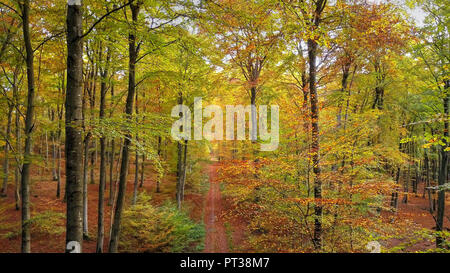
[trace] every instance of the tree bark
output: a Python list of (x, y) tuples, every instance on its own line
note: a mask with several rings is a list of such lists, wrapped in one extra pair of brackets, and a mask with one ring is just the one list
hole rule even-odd
[(319, 140), (319, 123), (318, 125), (319, 111), (316, 82), (316, 65), (317, 45), (316, 41), (309, 39), (308, 42), (309, 70), (310, 103), (311, 111), (311, 131), (312, 137), (311, 148), (313, 168), (314, 178), (314, 197), (316, 201), (314, 208), (314, 213), (315, 217), (314, 222), (314, 229), (313, 242), (316, 249), (322, 249), (322, 205), (320, 204), (322, 197), (322, 182), (320, 177), (321, 171), (319, 164), (320, 143)]
[(88, 169), (89, 161), (88, 163), (89, 157), (89, 145), (91, 136), (91, 132), (88, 132), (84, 140), (84, 150), (83, 171), (83, 236), (84, 240), (89, 238), (88, 225)]
[(140, 187), (142, 188), (144, 184), (144, 178), (145, 162), (145, 156), (146, 155), (142, 154), (141, 159), (141, 164), (140, 181)]
[[(120, 171), (119, 186), (113, 223), (109, 247), (109, 252), (117, 253), (119, 240), (121, 219), (124, 204), (129, 160), (129, 148), (131, 144), (130, 140), (132, 136), (130, 132), (127, 132), (122, 150), (122, 159)], [(129, 43), (129, 70), (128, 93), (127, 95), (125, 112), (131, 124), (132, 121), (133, 105), (136, 84), (135, 81), (135, 70), (137, 55), (135, 26), (137, 22), (140, 6), (140, 2), (135, 3), (131, 3), (130, 6), (132, 14), (132, 28), (130, 31), (128, 39)]]
[[(1, 195), (6, 197), (7, 196), (7, 192), (9, 173), (9, 143), (5, 143), (4, 150), (4, 155), (3, 176), (4, 174), (3, 181), (3, 185), (1, 193)], [(10, 140), (11, 129), (12, 119), (12, 115), (13, 105), (9, 105), (7, 121), (6, 133), (5, 136), (8, 141)]]
[[(111, 140), (111, 145), (110, 164), (109, 176), (110, 180), (110, 188), (108, 205), (111, 206), (113, 205), (114, 199), (114, 177), (113, 172), (114, 168), (115, 150), (115, 141), (113, 137)], [(114, 86), (112, 83), (111, 88), (111, 104), (113, 104), (114, 94)], [(110, 115), (111, 117), (112, 115), (112, 111)]]
[[(182, 154), (183, 150), (181, 141), (177, 141), (177, 177), (176, 192), (176, 196), (177, 208), (180, 209), (181, 207), (181, 196), (182, 174), (183, 168), (182, 166), (183, 162), (183, 158)], [(178, 101), (179, 105), (183, 105), (183, 99), (182, 94), (180, 91)], [(180, 111), (180, 117), (182, 117), (182, 113)], [(183, 130), (183, 128), (180, 129)]]
[[(316, 76), (317, 71), (316, 62), (318, 44), (315, 39), (308, 39), (307, 46), (308, 44), (309, 74), (310, 104), (311, 120), (311, 134), (312, 138), (311, 143), (311, 148), (313, 168), (314, 178), (314, 197), (315, 201), (314, 210), (314, 226), (313, 243), (316, 250), (322, 250), (322, 210), (323, 210), (321, 202), (322, 196), (322, 192), (321, 169), (319, 165), (320, 161), (320, 144), (319, 137), (320, 133), (319, 128), (319, 111)], [(320, 0), (315, 3), (315, 11), (312, 17), (312, 30), (316, 31), (320, 23), (320, 16), (326, 5), (327, 1), (325, 0)]]
[[(57, 175), (57, 159), (58, 155), (57, 146), (57, 142), (56, 138), (55, 133), (53, 130), (51, 133), (52, 150), (52, 179), (53, 181), (57, 181), (58, 180)], [(54, 118), (52, 118), (52, 121), (54, 121)]]
[[(392, 194), (391, 201), (391, 205), (392, 209), (397, 210), (398, 204), (398, 189), (396, 186), (396, 188)], [(398, 186), (400, 177), (401, 169), (402, 168), (398, 167), (395, 181), (396, 181), (396, 185)]]
[[(20, 192), (21, 170), (22, 166), (21, 162), (18, 162), (16, 167), (15, 170), (15, 206), (16, 210), (19, 210), (21, 201)], [(15, 123), (16, 145), (17, 154), (21, 154), (21, 137), (20, 120), (20, 116), (19, 111), (16, 110), (15, 117)], [(19, 95), (17, 87), (13, 88), (13, 93), (15, 100), (15, 107), (18, 107), (19, 103)]]
[(432, 215), (433, 213), (433, 204), (431, 192), (430, 186), (431, 188), (429, 169), (429, 160), (427, 150), (426, 152), (426, 148), (424, 151), (424, 161), (426, 176), (426, 184), (424, 192), (426, 191), (427, 193), (429, 204), (429, 210)]
[[(162, 137), (160, 136), (158, 136), (158, 151), (157, 149), (158, 156), (159, 161), (161, 158), (161, 147)], [(160, 193), (160, 176), (158, 176), (156, 183), (156, 193)]]
[(21, 248), (23, 253), (28, 253), (31, 251), (30, 240), (31, 242), (30, 233), (30, 222), (29, 193), (30, 173), (32, 149), (32, 133), (34, 125), (34, 107), (35, 95), (34, 72), (34, 55), (31, 43), (29, 24), (30, 24), (29, 20), (30, 0), (24, 0), (22, 4), (20, 4), (22, 9), (23, 31), (23, 36), (25, 45), (26, 53), (27, 79), (28, 86), (27, 105), (25, 121), (25, 137), (24, 160), (22, 168), (21, 182), (22, 212), (22, 243)]
[(376, 109), (381, 110), (383, 109), (384, 99), (384, 86), (385, 75), (383, 74), (382, 65), (380, 60), (376, 60), (374, 64), (374, 68), (376, 75), (376, 76), (375, 98), (371, 108), (373, 109), (378, 108)]
[[(449, 124), (448, 120), (449, 114), (449, 109), (450, 93), (449, 95), (450, 79), (445, 81), (443, 104), (444, 112), (445, 117), (447, 117), (444, 122), (444, 136), (443, 140), (444, 144), (440, 148), (441, 159), (438, 178), (438, 184), (440, 187), (447, 183), (448, 159), (448, 151), (446, 151), (448, 144), (447, 140), (449, 136)], [(438, 195), (437, 206), (436, 229), (437, 233), (436, 240), (436, 247), (440, 248), (444, 247), (444, 239), (439, 233), (444, 230), (444, 221), (445, 199), (445, 189), (439, 188)]]
[(182, 176), (181, 185), (181, 201), (184, 201), (184, 192), (186, 180), (187, 164), (188, 143), (188, 140), (185, 140), (184, 143), (184, 147), (183, 164)]
[[(346, 95), (348, 80), (350, 73), (351, 62), (347, 61), (343, 66), (342, 64), (342, 71), (341, 90), (341, 96), (342, 96)], [(339, 98), (339, 103), (338, 108), (339, 106), (337, 117), (337, 128), (341, 128), (342, 122), (342, 113), (344, 98)]]
[[(67, 208), (66, 231), (66, 244), (73, 241), (77, 242), (80, 246), (80, 252), (82, 249), (83, 221), (82, 217), (83, 203), (82, 163), (83, 159), (82, 142), (82, 71), (83, 65), (82, 56), (83, 52), (82, 33), (83, 29), (82, 24), (82, 5), (68, 5), (67, 14), (67, 48), (68, 46), (67, 66), (66, 118), (65, 122), (66, 134), (65, 146), (66, 166), (66, 186)], [(72, 251), (71, 249), (66, 249), (66, 253)]]
[[(135, 159), (135, 168), (134, 185), (132, 203), (132, 205), (135, 205), (137, 201), (137, 195), (139, 179), (139, 156), (137, 144), (136, 144)], [(138, 92), (134, 92), (136, 93), (135, 98), (135, 105), (136, 121), (136, 125), (138, 122), (138, 117), (137, 117), (139, 113), (138, 106)], [(136, 143), (139, 141), (138, 132), (136, 132)]]
[[(62, 105), (60, 109), (59, 105), (57, 109), (58, 119), (57, 140), (57, 190), (56, 197), (60, 199), (61, 187), (61, 138), (62, 130), (61, 126), (61, 122), (64, 109)], [(63, 92), (64, 88), (61, 88), (61, 92), (64, 96)]]
[(251, 130), (250, 135), (252, 143), (256, 143), (257, 139), (257, 122), (256, 103), (256, 87), (252, 87), (251, 90)]
[[(100, 139), (100, 175), (99, 188), (98, 211), (97, 238), (97, 242), (96, 253), (103, 253), (104, 231), (104, 195), (106, 183), (106, 165), (107, 161), (106, 150), (106, 138), (103, 134)], [(101, 74), (100, 99), (100, 111), (99, 116), (100, 120), (104, 119), (105, 115), (107, 86), (106, 86), (108, 74), (108, 69), (111, 53), (110, 49), (108, 47), (107, 52), (106, 65)]]

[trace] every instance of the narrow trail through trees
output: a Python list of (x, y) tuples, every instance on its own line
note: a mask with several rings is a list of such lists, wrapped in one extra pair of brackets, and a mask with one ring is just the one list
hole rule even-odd
[(204, 219), (206, 230), (205, 243), (205, 247), (204, 252), (211, 253), (216, 253), (218, 252), (223, 253), (228, 252), (228, 247), (225, 226), (221, 216), (223, 212), (222, 200), (221, 196), (220, 187), (220, 182), (216, 179), (218, 166), (218, 165), (214, 163), (208, 166), (209, 178), (209, 190), (206, 197), (206, 203)]

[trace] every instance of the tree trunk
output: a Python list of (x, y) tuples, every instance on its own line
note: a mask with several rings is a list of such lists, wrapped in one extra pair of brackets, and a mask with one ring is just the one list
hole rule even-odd
[(144, 178), (145, 162), (145, 154), (142, 154), (141, 159), (141, 164), (140, 181), (140, 186), (142, 189), (144, 182)]
[[(114, 178), (113, 171), (114, 167), (115, 151), (115, 141), (113, 137), (111, 140), (111, 145), (110, 164), (109, 176), (110, 180), (110, 189), (108, 205), (111, 206), (113, 205), (114, 199)], [(113, 104), (114, 94), (114, 86), (112, 83), (111, 88), (111, 105)], [(112, 111), (110, 115), (111, 117), (112, 115)]]
[[(391, 207), (395, 210), (397, 210), (398, 206), (398, 189), (396, 186), (396, 188), (392, 194), (391, 201)], [(396, 185), (398, 186), (400, 177), (401, 169), (402, 168), (398, 167), (395, 181), (396, 181)]]
[(188, 141), (189, 140), (185, 140), (184, 144), (184, 148), (183, 165), (182, 175), (181, 192), (181, 201), (184, 201), (184, 190), (186, 181), (187, 163), (188, 142)]
[[(135, 205), (137, 201), (137, 194), (139, 183), (139, 155), (136, 149), (135, 158), (135, 169), (133, 194), (132, 201), (132, 205)], [(137, 137), (136, 140), (137, 141), (138, 141)]]
[(376, 60), (374, 64), (374, 68), (376, 75), (376, 76), (375, 98), (372, 107), (372, 109), (378, 108), (376, 109), (381, 110), (383, 109), (384, 99), (384, 85), (383, 87), (385, 75), (383, 74), (381, 62), (380, 60)]
[[(127, 132), (122, 150), (122, 159), (120, 171), (119, 186), (113, 223), (109, 247), (109, 252), (117, 252), (118, 248), (120, 229), (121, 219), (125, 197), (129, 158), (129, 147), (131, 144), (131, 140), (132, 136), (130, 132)], [(130, 31), (128, 40), (129, 42), (129, 75), (128, 90), (125, 113), (131, 124), (131, 117), (133, 110), (133, 104), (136, 84), (135, 83), (135, 68), (137, 56), (135, 25), (137, 22), (140, 6), (140, 2), (136, 3), (132, 2), (130, 6), (132, 14), (132, 21), (133, 27)]]
[[(134, 185), (132, 203), (132, 205), (135, 205), (137, 200), (137, 195), (139, 179), (139, 156), (137, 144), (136, 144), (135, 159), (135, 168)], [(135, 104), (136, 122), (136, 126), (138, 122), (138, 116), (139, 112), (138, 107), (138, 92), (136, 92), (135, 99)], [(139, 141), (138, 132), (136, 132), (136, 143)]]
[[(4, 150), (4, 155), (3, 176), (4, 174), (3, 181), (3, 185), (2, 190), (0, 195), (5, 197), (7, 196), (7, 192), (9, 173), (9, 148), (10, 143), (5, 143)], [(8, 141), (10, 140), (12, 118), (12, 115), (13, 105), (9, 105), (7, 121), (6, 134), (5, 136)]]
[[(350, 62), (346, 62), (342, 67), (342, 73), (341, 88), (341, 96), (347, 95), (346, 94), (348, 78), (350, 74), (350, 70), (351, 64)], [(344, 99), (343, 98), (339, 98), (338, 112), (337, 117), (337, 128), (341, 128), (342, 120), (342, 112)]]
[(91, 135), (90, 131), (88, 132), (84, 140), (84, 151), (83, 172), (83, 236), (84, 240), (89, 238), (88, 223), (88, 169), (89, 161), (88, 163), (89, 157), (89, 146)]
[[(104, 235), (104, 195), (106, 183), (106, 165), (107, 161), (106, 148), (106, 138), (103, 134), (100, 139), (100, 175), (99, 188), (98, 211), (97, 240), (96, 253), (103, 253)], [(106, 101), (106, 94), (107, 88), (106, 84), (108, 75), (108, 69), (111, 53), (109, 47), (106, 60), (106, 66), (101, 74), (100, 99), (100, 111), (99, 116), (100, 120), (104, 119), (105, 115)]]
[(23, 28), (23, 36), (25, 45), (26, 53), (27, 79), (28, 86), (27, 105), (25, 120), (25, 137), (24, 160), (22, 168), (21, 182), (22, 212), (22, 244), (21, 246), (22, 252), (28, 253), (31, 251), (30, 246), (30, 226), (29, 219), (30, 221), (29, 195), (30, 173), (32, 149), (32, 133), (34, 125), (34, 107), (35, 94), (34, 73), (33, 60), (34, 56), (30, 38), (29, 21), (30, 0), (24, 0), (21, 6), (22, 10)]
[(56, 196), (59, 200), (60, 197), (61, 189), (61, 151), (60, 137), (61, 133), (59, 130), (58, 134), (58, 138), (57, 153), (57, 192)]
[[(410, 159), (408, 159), (408, 168), (406, 176), (404, 183), (404, 187), (403, 200), (402, 202), (406, 204), (408, 203), (409, 187), (411, 176), (411, 166)], [(408, 144), (407, 148), (409, 156), (411, 155), (410, 150), (410, 144)]]
[[(78, 243), (80, 247), (81, 252), (82, 248), (83, 222), (82, 216), (83, 204), (82, 162), (83, 160), (82, 141), (82, 70), (83, 64), (82, 57), (83, 51), (81, 35), (83, 30), (82, 23), (82, 9), (81, 5), (69, 4), (67, 11), (67, 45), (68, 49), (67, 64), (67, 82), (66, 105), (66, 118), (65, 122), (66, 132), (65, 148), (66, 164), (66, 186), (67, 208), (66, 231), (66, 245), (70, 242), (74, 241)], [(72, 251), (72, 249), (66, 249), (66, 253)]]
[(57, 140), (55, 134), (55, 132), (51, 132), (52, 150), (52, 179), (53, 181), (57, 181), (58, 180), (57, 175), (57, 159), (58, 155)]
[(182, 177), (182, 173), (183, 169), (182, 164), (182, 150), (183, 152), (182, 146), (183, 146), (179, 140), (177, 143), (177, 177), (176, 192), (176, 196), (177, 208), (180, 209), (181, 207), (181, 193)]
[(94, 184), (95, 180), (95, 173), (94, 175), (95, 167), (95, 160), (96, 140), (94, 137), (90, 143), (91, 145), (90, 160), (90, 170), (89, 168), (90, 174), (90, 184)]
[(309, 39), (308, 42), (309, 70), (310, 103), (311, 109), (311, 129), (312, 137), (311, 148), (314, 178), (314, 197), (316, 201), (314, 208), (314, 213), (315, 217), (314, 222), (314, 229), (313, 242), (316, 249), (320, 250), (322, 247), (322, 205), (320, 204), (322, 197), (322, 182), (320, 176), (321, 170), (319, 164), (320, 143), (319, 140), (319, 123), (318, 125), (319, 111), (316, 82), (316, 65), (317, 45), (316, 41)]
[(431, 188), (429, 169), (429, 160), (427, 152), (425, 148), (424, 155), (424, 162), (426, 174), (426, 184), (425, 189), (427, 193), (429, 201), (429, 210), (432, 215), (433, 213), (433, 203), (431, 191), (430, 186)]
[[(20, 195), (20, 191), (21, 171), (22, 165), (19, 161), (15, 169), (15, 206), (16, 210), (19, 210), (21, 201)], [(20, 116), (19, 111), (16, 110), (15, 117), (15, 122), (16, 146), (17, 154), (21, 154), (21, 139), (20, 120)], [(19, 102), (18, 91), (16, 87), (13, 89), (15, 100), (15, 104), (17, 108), (19, 104)]]
[(256, 143), (257, 139), (257, 122), (256, 103), (256, 87), (252, 87), (251, 90), (251, 129), (250, 136), (252, 143)]
[[(180, 209), (181, 207), (181, 195), (182, 175), (183, 168), (182, 166), (183, 162), (182, 151), (183, 151), (182, 147), (181, 140), (177, 142), (177, 175), (176, 192), (176, 196), (177, 208)], [(178, 101), (179, 105), (183, 105), (183, 99), (182, 94), (180, 91)], [(180, 117), (182, 117), (182, 113), (180, 111)], [(180, 129), (183, 130), (183, 128)]]
[[(161, 158), (161, 147), (162, 137), (160, 136), (158, 136), (158, 151), (157, 149), (158, 156), (159, 161)], [(156, 193), (160, 193), (160, 176), (158, 176), (156, 183)]]
[(56, 197), (60, 199), (61, 187), (61, 138), (61, 132), (62, 134), (61, 122), (64, 109), (63, 107), (59, 108), (59, 105), (57, 108), (58, 120), (57, 139), (57, 145), (56, 143), (57, 149), (57, 160), (56, 164), (57, 164), (56, 170), (57, 174), (57, 192)]
[[(447, 140), (449, 136), (449, 124), (448, 119), (445, 119), (444, 124), (444, 138), (441, 139), (445, 144), (440, 147), (441, 158), (438, 179), (438, 183), (439, 187), (443, 186), (447, 182), (448, 160), (448, 151), (446, 151), (448, 144)], [(439, 232), (444, 231), (444, 221), (445, 199), (445, 189), (439, 188), (438, 195), (437, 206), (436, 229), (437, 233), (436, 240), (436, 247), (440, 248), (444, 247), (444, 239)], [(450, 80), (446, 80), (444, 90), (445, 97), (443, 99), (443, 103), (444, 113), (445, 117), (449, 117), (449, 105), (450, 95), (448, 92), (450, 85)]]

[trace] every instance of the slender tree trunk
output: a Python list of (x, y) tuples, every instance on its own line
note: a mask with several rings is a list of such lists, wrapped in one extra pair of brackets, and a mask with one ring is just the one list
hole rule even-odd
[[(449, 124), (448, 119), (445, 119), (444, 124), (444, 138), (441, 140), (445, 143), (440, 148), (441, 158), (438, 179), (438, 184), (440, 188), (446, 183), (448, 183), (447, 179), (448, 163), (448, 151), (446, 151), (448, 144), (447, 140), (449, 136)], [(445, 189), (439, 188), (438, 195), (437, 206), (436, 229), (438, 233), (436, 237), (436, 247), (440, 248), (444, 247), (444, 243), (445, 239), (441, 236), (440, 232), (444, 230), (444, 221), (445, 199)], [(443, 99), (443, 105), (445, 117), (449, 117), (449, 109), (450, 93), (449, 95), (450, 80), (446, 80), (444, 90), (445, 97)]]
[[(82, 139), (82, 71), (83, 63), (82, 59), (83, 51), (83, 43), (81, 37), (83, 29), (82, 24), (82, 9), (81, 5), (75, 5), (73, 1), (69, 1), (67, 12), (67, 45), (68, 49), (67, 68), (66, 116), (65, 123), (66, 130), (65, 151), (66, 161), (66, 184), (67, 206), (66, 233), (66, 245), (70, 242), (77, 242), (82, 250), (83, 222), (82, 215), (83, 205), (82, 160), (83, 162)], [(67, 253), (74, 249), (66, 249)]]
[(181, 201), (184, 201), (184, 190), (186, 181), (187, 163), (188, 144), (188, 140), (185, 140), (184, 143), (184, 147), (183, 164), (182, 175), (181, 192)]
[(57, 155), (57, 191), (56, 196), (59, 200), (60, 197), (61, 191), (61, 153), (61, 143), (60, 145), (61, 137), (60, 139), (61, 132), (59, 132), (58, 135)]
[(413, 182), (413, 192), (417, 198), (417, 192), (418, 194), (417, 190), (420, 179), (419, 173), (420, 167), (420, 163), (419, 166), (416, 164), (414, 164), (414, 178), (415, 178)]
[[(56, 168), (57, 174), (57, 190), (56, 197), (60, 199), (61, 189), (61, 155), (62, 157), (61, 150), (61, 135), (62, 133), (61, 122), (64, 110), (64, 106), (57, 106), (58, 123), (57, 136), (57, 170)], [(61, 94), (63, 97), (64, 93), (64, 82), (63, 85), (61, 89)], [(65, 78), (63, 73), (63, 83)]]
[(429, 210), (432, 215), (433, 213), (433, 204), (431, 192), (430, 186), (431, 187), (430, 179), (429, 166), (429, 160), (427, 151), (425, 149), (424, 154), (424, 162), (426, 174), (426, 184), (424, 192), (426, 190), (429, 201)]
[(109, 206), (112, 206), (114, 199), (114, 168), (115, 150), (115, 141), (113, 138), (111, 141), (111, 148), (109, 172), (110, 186), (109, 198), (108, 203)]
[(176, 195), (176, 200), (178, 209), (182, 208), (181, 207), (181, 195), (182, 175), (182, 170), (183, 172), (182, 163), (182, 150), (183, 152), (181, 141), (177, 142), (177, 176)]
[(312, 139), (311, 148), (314, 178), (314, 197), (316, 201), (314, 208), (314, 213), (315, 217), (314, 222), (314, 236), (313, 234), (314, 245), (316, 249), (322, 249), (322, 205), (320, 204), (322, 197), (322, 182), (320, 177), (321, 171), (319, 164), (320, 143), (319, 140), (319, 123), (318, 125), (319, 111), (316, 82), (316, 64), (317, 46), (317, 42), (310, 39), (308, 42), (308, 51), (310, 71), (309, 72), (310, 101), (311, 113), (311, 127)]
[[(398, 189), (396, 186), (396, 188), (392, 194), (391, 201), (391, 207), (395, 210), (397, 210), (398, 204)], [(401, 169), (402, 168), (398, 167), (395, 181), (396, 181), (396, 185), (398, 186), (400, 177)]]
[(88, 132), (84, 140), (84, 151), (83, 172), (83, 236), (84, 240), (89, 238), (88, 223), (88, 169), (89, 161), (88, 163), (89, 157), (89, 146), (91, 135), (90, 131)]
[[(181, 141), (177, 141), (177, 177), (176, 192), (176, 196), (177, 208), (180, 209), (181, 207), (181, 195), (182, 177), (182, 173), (183, 169), (182, 164), (183, 163), (182, 152), (183, 150)], [(182, 94), (180, 91), (178, 101), (179, 105), (183, 105), (183, 99)], [(180, 111), (180, 117), (182, 117), (182, 113)], [(183, 128), (180, 129), (183, 130)]]
[(257, 122), (256, 103), (256, 87), (252, 87), (250, 91), (251, 91), (251, 130), (250, 134), (252, 143), (256, 143), (257, 139)]
[[(45, 148), (46, 152), (45, 163), (45, 171), (48, 171), (49, 153), (49, 149), (48, 138), (48, 133), (49, 132), (45, 131)], [(38, 80), (39, 82), (39, 79)]]
[[(341, 96), (347, 95), (346, 94), (348, 78), (350, 74), (350, 68), (351, 64), (350, 62), (346, 62), (342, 67), (342, 71), (341, 90)], [(342, 113), (344, 98), (339, 98), (339, 103), (338, 108), (339, 106), (337, 117), (337, 128), (339, 128), (341, 127), (342, 119)]]
[(135, 167), (134, 184), (132, 201), (132, 205), (135, 205), (137, 201), (137, 194), (139, 183), (139, 155), (136, 150), (135, 159)]
[[(322, 238), (322, 213), (323, 208), (321, 203), (322, 195), (321, 169), (319, 165), (320, 157), (320, 144), (319, 137), (320, 133), (319, 128), (319, 110), (317, 88), (316, 83), (317, 72), (316, 61), (318, 45), (317, 43), (317, 39), (308, 39), (307, 43), (308, 47), (309, 73), (309, 79), (311, 123), (311, 149), (314, 178), (314, 197), (315, 201), (314, 210), (314, 226), (313, 243), (316, 250), (321, 250), (323, 245)], [(321, 20), (320, 16), (326, 6), (327, 2), (326, 0), (319, 0), (314, 3), (315, 9), (313, 14), (311, 14), (311, 26), (313, 32), (317, 31)]]
[[(104, 195), (106, 183), (106, 165), (107, 161), (106, 148), (106, 138), (103, 134), (100, 139), (100, 174), (99, 189), (98, 212), (97, 237), (97, 242), (96, 253), (103, 253), (104, 235)], [(108, 47), (108, 51), (106, 61), (106, 66), (101, 73), (100, 100), (100, 111), (99, 116), (101, 120), (105, 118), (106, 99), (107, 85), (106, 87), (108, 72), (108, 68), (110, 57), (111, 52)]]
[(410, 171), (410, 165), (409, 163), (406, 177), (404, 182), (404, 186), (403, 201), (401, 201), (405, 204), (409, 203), (408, 202), (409, 189), (410, 177), (411, 176)]
[[(4, 150), (4, 155), (3, 176), (4, 174), (3, 181), (3, 185), (2, 190), (0, 195), (5, 197), (7, 196), (7, 192), (9, 173), (9, 143), (5, 143)], [(5, 136), (8, 141), (10, 140), (11, 130), (12, 119), (12, 115), (13, 105), (9, 105), (7, 121), (6, 134)]]
[(58, 180), (57, 175), (57, 159), (58, 155), (57, 140), (54, 132), (51, 133), (52, 151), (52, 179), (53, 181), (57, 181)]
[[(119, 182), (120, 174), (120, 170), (119, 166), (121, 162), (123, 149), (124, 139), (122, 139), (122, 140), (119, 144), (119, 154), (116, 163), (116, 172), (114, 184), (113, 189), (114, 187), (113, 194), (114, 192), (113, 200), (116, 201), (118, 192), (117, 190), (117, 186)], [(116, 202), (113, 202), (112, 205), (110, 216), (110, 223), (109, 232), (109, 236), (111, 239), (113, 225), (114, 223), (114, 214)]]
[[(21, 171), (22, 166), (21, 162), (18, 162), (15, 169), (15, 206), (16, 210), (19, 210), (21, 201), (20, 195), (20, 191)], [(15, 118), (15, 123), (16, 145), (16, 149), (18, 154), (20, 155), (21, 153), (21, 138), (20, 119), (20, 115), (18, 111), (16, 109)], [(18, 92), (17, 88), (14, 88), (14, 94), (16, 107), (18, 107), (19, 103)]]
[[(135, 205), (137, 200), (137, 196), (139, 177), (139, 157), (138, 148), (136, 144), (135, 159), (135, 168), (134, 183), (133, 196), (132, 201), (132, 205)], [(138, 117), (137, 117), (139, 113), (138, 106), (138, 92), (136, 92), (135, 101), (135, 107), (136, 119), (136, 123), (138, 123)], [(138, 142), (139, 141), (138, 132), (136, 132), (136, 142)]]
[[(115, 151), (115, 141), (113, 137), (111, 140), (111, 145), (110, 164), (109, 176), (110, 180), (110, 187), (109, 200), (108, 205), (111, 206), (113, 205), (114, 199), (114, 178), (113, 171), (114, 167)], [(111, 88), (111, 105), (113, 104), (114, 94), (114, 86), (112, 83)], [(112, 111), (110, 115), (112, 116)]]
[[(162, 137), (160, 136), (158, 136), (158, 148), (157, 152), (158, 154), (158, 158), (160, 161), (161, 153), (161, 147)], [(158, 176), (156, 183), (156, 193), (160, 193), (160, 176)]]
[(146, 155), (142, 154), (141, 159), (141, 164), (140, 181), (140, 186), (142, 189), (144, 182), (144, 178), (145, 162), (145, 156)]
[(372, 107), (372, 109), (378, 108), (377, 109), (381, 110), (383, 109), (384, 97), (384, 85), (383, 87), (384, 81), (384, 77), (382, 69), (382, 64), (381, 66), (380, 60), (376, 60), (374, 65), (374, 69), (376, 74), (375, 98)]
[(29, 221), (30, 217), (29, 191), (30, 177), (32, 146), (32, 133), (34, 125), (34, 105), (35, 95), (34, 72), (34, 55), (31, 43), (29, 24), (30, 24), (29, 20), (30, 0), (24, 0), (21, 6), (22, 10), (23, 30), (23, 36), (25, 45), (26, 53), (27, 79), (28, 84), (27, 107), (25, 121), (25, 137), (24, 160), (22, 168), (21, 182), (22, 212), (22, 247), (21, 245), (22, 252), (28, 253), (31, 251), (30, 246), (30, 225)]
[[(126, 135), (122, 151), (122, 159), (120, 171), (119, 186), (113, 223), (109, 247), (109, 252), (117, 252), (119, 240), (121, 219), (125, 197), (129, 158), (129, 147), (131, 144), (130, 140), (132, 136), (129, 131)], [(132, 22), (133, 26), (130, 31), (128, 40), (129, 42), (129, 75), (128, 90), (125, 112), (130, 122), (132, 122), (133, 104), (136, 84), (135, 83), (135, 68), (137, 55), (135, 26), (137, 22), (140, 6), (140, 2), (136, 3), (132, 2), (130, 6), (132, 13)]]
[(95, 168), (95, 162), (96, 144), (96, 140), (94, 137), (91, 142), (90, 141), (92, 151), (88, 154), (90, 154), (90, 169), (89, 167), (90, 175), (90, 184), (94, 184), (95, 180), (95, 172), (94, 174)]

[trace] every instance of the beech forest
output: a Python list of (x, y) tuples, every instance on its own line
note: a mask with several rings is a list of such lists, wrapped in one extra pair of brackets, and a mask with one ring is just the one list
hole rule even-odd
[(342, 253), (409, 253), (450, 252), (449, 170), (450, 44), (450, 4), (445, 0), (29, 0), (0, 0), (0, 253)]

